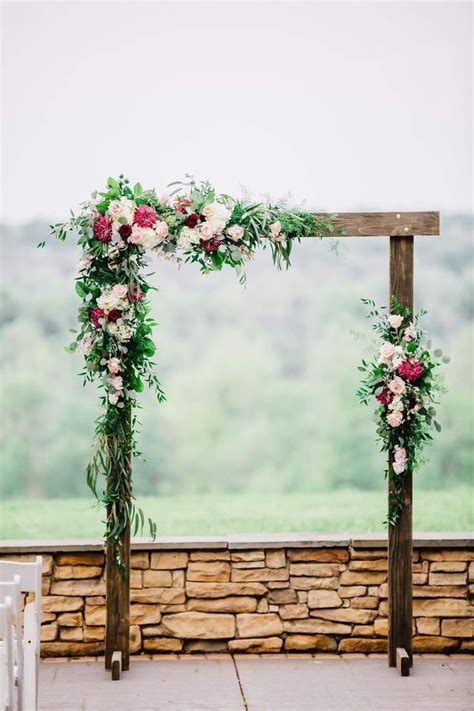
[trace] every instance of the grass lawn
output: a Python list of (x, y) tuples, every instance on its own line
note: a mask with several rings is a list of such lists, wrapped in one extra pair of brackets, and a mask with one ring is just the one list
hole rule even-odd
[[(142, 497), (138, 503), (143, 507), (145, 514), (150, 516), (158, 523), (158, 535), (221, 535), (246, 532), (307, 531), (324, 532), (382, 532), (386, 506), (386, 492), (364, 492), (352, 490), (340, 490), (331, 492), (264, 495), (258, 494), (221, 495), (217, 494), (167, 497)], [(52, 499), (48, 500), (5, 500), (0, 506), (0, 537), (5, 538), (76, 538), (101, 536), (103, 511), (88, 499)], [(467, 531), (472, 529), (473, 521), (472, 491), (467, 487), (457, 487), (450, 490), (436, 491), (420, 491), (415, 494), (414, 527), (415, 531)]]

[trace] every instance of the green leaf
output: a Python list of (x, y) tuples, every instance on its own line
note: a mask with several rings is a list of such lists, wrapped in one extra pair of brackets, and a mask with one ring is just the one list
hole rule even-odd
[(439, 434), (440, 431), (441, 433), (442, 428), (440, 424), (440, 423), (435, 420), (434, 423), (435, 428)]
[(81, 298), (86, 298), (84, 297), (88, 294), (88, 290), (84, 282), (78, 281), (76, 284), (75, 288), (76, 292)]
[(446, 364), (450, 362), (450, 360), (451, 360), (449, 356), (445, 356), (442, 358), (442, 362)]
[(433, 353), (435, 357), (440, 358), (442, 355), (442, 351), (440, 348), (436, 348)]
[(140, 196), (142, 194), (143, 190), (143, 189), (140, 183), (138, 182), (137, 182), (134, 187), (133, 190), (133, 195), (136, 197)]

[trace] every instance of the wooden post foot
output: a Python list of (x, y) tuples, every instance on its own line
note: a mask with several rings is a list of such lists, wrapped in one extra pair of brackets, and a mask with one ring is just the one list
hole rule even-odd
[(122, 655), (121, 651), (114, 651), (112, 655), (111, 666), (111, 674), (112, 680), (120, 680), (121, 676), (122, 666)]
[(397, 669), (401, 676), (409, 676), (410, 666), (410, 658), (406, 650), (401, 647), (397, 647), (396, 652), (396, 665)]

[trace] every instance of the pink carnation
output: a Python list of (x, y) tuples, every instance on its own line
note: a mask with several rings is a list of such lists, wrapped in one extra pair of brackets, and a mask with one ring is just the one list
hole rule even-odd
[(422, 376), (423, 372), (423, 368), (421, 364), (418, 360), (414, 359), (407, 359), (400, 364), (397, 369), (398, 374), (407, 381), (411, 382), (415, 382)]
[(157, 215), (154, 209), (146, 205), (142, 205), (136, 209), (134, 215), (134, 223), (141, 227), (153, 227), (157, 221)]
[(98, 307), (96, 307), (91, 309), (90, 313), (90, 317), (92, 324), (93, 322), (94, 327), (98, 329), (102, 327), (102, 324), (100, 323), (100, 319), (103, 319), (105, 313), (103, 309)]
[(93, 233), (96, 238), (103, 242), (109, 242), (112, 238), (112, 222), (103, 216), (101, 216), (94, 222), (93, 229)]

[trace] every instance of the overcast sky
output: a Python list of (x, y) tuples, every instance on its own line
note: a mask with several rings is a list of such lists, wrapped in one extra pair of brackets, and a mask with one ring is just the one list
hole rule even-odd
[(219, 191), (239, 194), (242, 183), (257, 197), (265, 192), (277, 197), (291, 191), (296, 200), (306, 200), (308, 206), (337, 211), (356, 209), (418, 209), (467, 210), (471, 208), (472, 4), (451, 2), (370, 3), (366, 2), (185, 3), (4, 2), (3, 6), (3, 199), (5, 219), (16, 222), (64, 215), (108, 178), (121, 172), (162, 193), (167, 183), (189, 172), (212, 181)]

